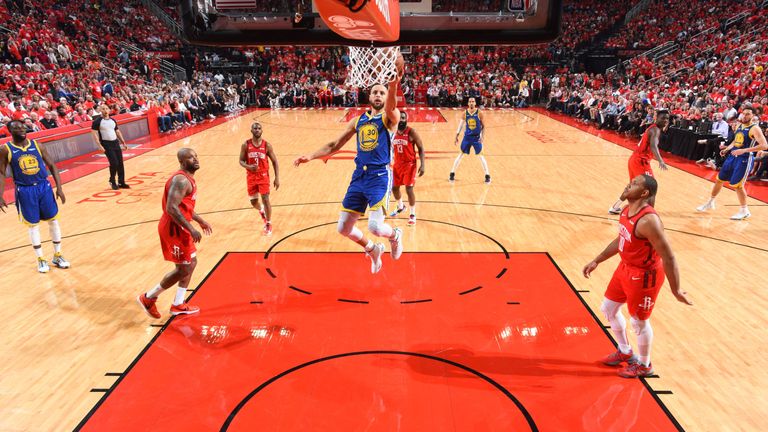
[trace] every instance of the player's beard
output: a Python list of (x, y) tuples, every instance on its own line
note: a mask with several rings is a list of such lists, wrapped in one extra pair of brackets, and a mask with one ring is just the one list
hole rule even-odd
[(398, 129), (399, 131), (403, 131), (405, 130), (407, 126), (407, 122), (399, 122), (398, 125)]
[(383, 109), (384, 105), (385, 105), (384, 102), (378, 102), (380, 103), (372, 102), (371, 101), (371, 105), (375, 110), (379, 110)]

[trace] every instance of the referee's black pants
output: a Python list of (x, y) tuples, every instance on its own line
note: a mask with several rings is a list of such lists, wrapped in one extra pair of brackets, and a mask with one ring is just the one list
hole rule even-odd
[(117, 140), (112, 141), (108, 141), (102, 141), (102, 145), (105, 150), (105, 154), (109, 162), (110, 179), (109, 179), (110, 183), (115, 183), (115, 177), (117, 174), (117, 184), (121, 185), (125, 184), (125, 176), (123, 159), (122, 150)]

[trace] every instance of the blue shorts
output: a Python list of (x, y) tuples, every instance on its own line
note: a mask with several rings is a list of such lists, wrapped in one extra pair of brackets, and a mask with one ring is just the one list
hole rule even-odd
[(54, 219), (58, 213), (58, 206), (51, 186), (48, 181), (43, 181), (35, 185), (26, 186), (24, 185), (16, 185), (15, 192), (16, 206), (23, 223), (30, 225), (37, 225), (41, 220), (46, 221)]
[(727, 157), (717, 177), (720, 182), (728, 182), (733, 188), (742, 188), (751, 170), (753, 163), (753, 158), (751, 153), (749, 154), (737, 157), (730, 155)]
[(389, 193), (391, 189), (392, 176), (390, 168), (386, 165), (373, 167), (357, 167), (353, 173), (351, 181), (342, 203), (343, 211), (355, 213), (363, 215), (368, 207), (372, 210), (383, 208), (386, 215), (388, 209)]
[(463, 140), (462, 140), (460, 148), (462, 153), (466, 154), (470, 154), (470, 148), (474, 149), (475, 154), (480, 154), (482, 150), (482, 145), (479, 141), (479, 137), (472, 137), (464, 136)]

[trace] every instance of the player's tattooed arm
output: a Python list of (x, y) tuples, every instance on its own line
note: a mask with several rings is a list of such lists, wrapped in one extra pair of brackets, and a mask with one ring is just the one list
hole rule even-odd
[(191, 185), (185, 176), (179, 174), (173, 177), (168, 193), (165, 211), (172, 217), (175, 222), (181, 226), (191, 234), (196, 242), (200, 240), (201, 236), (200, 234), (183, 215), (180, 210), (179, 206), (184, 196), (191, 192)]

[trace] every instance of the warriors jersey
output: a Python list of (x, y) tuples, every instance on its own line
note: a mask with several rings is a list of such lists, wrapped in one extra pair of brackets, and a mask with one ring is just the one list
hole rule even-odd
[(358, 168), (365, 166), (381, 166), (390, 165), (392, 158), (392, 154), (390, 133), (385, 124), (385, 119), (382, 114), (372, 115), (369, 111), (359, 117), (356, 126), (357, 135), (356, 139), (357, 145), (357, 154), (355, 161)]
[(466, 126), (465, 131), (465, 138), (470, 137), (479, 138), (481, 132), (483, 127), (482, 123), (479, 117), (479, 109), (476, 109), (474, 113), (470, 113), (468, 109), (465, 112), (465, 122)]
[(8, 149), (8, 159), (14, 181), (17, 186), (32, 186), (46, 181), (49, 174), (44, 162), (37, 142), (33, 140), (27, 140), (23, 146), (17, 146), (11, 142), (7, 143)]

